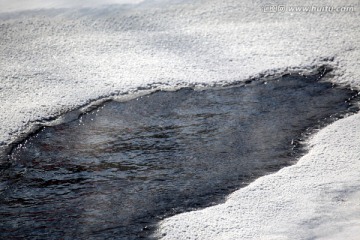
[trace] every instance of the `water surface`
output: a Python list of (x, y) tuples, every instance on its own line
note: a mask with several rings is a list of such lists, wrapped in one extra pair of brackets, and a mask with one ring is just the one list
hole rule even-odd
[(315, 126), (329, 116), (340, 115), (350, 110), (347, 100), (356, 94), (352, 91), (334, 87), (329, 83), (317, 81), (318, 77), (287, 76), (267, 83), (260, 82), (220, 89), (210, 89), (199, 91), (184, 89), (174, 92), (158, 92), (127, 102), (110, 102), (75, 121), (52, 127), (47, 127), (12, 151), (11, 164), (3, 170), (0, 179), (0, 238), (7, 239), (136, 239), (149, 236), (154, 229), (154, 224), (165, 216), (218, 203), (228, 194), (258, 177), (277, 170), (294, 162), (298, 150), (297, 143), (307, 128)]

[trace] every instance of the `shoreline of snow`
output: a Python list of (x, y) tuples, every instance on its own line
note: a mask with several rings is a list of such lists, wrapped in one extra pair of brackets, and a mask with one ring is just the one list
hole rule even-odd
[[(162, 239), (185, 239), (355, 239), (359, 236), (354, 232), (346, 231), (350, 229), (360, 231), (360, 206), (359, 202), (360, 194), (360, 179), (359, 166), (360, 152), (358, 148), (360, 141), (360, 125), (355, 123), (360, 122), (360, 114), (356, 114), (341, 120), (337, 121), (321, 130), (309, 140), (309, 152), (294, 165), (286, 167), (275, 173), (259, 178), (249, 185), (229, 195), (225, 203), (197, 211), (180, 214), (162, 221), (158, 235), (163, 237)], [(332, 143), (329, 138), (338, 139)], [(351, 124), (355, 128), (348, 128)]]
[[(120, 7), (87, 9), (83, 11), (76, 9), (42, 10), (0, 15), (0, 112), (0, 149), (14, 139), (17, 133), (25, 131), (29, 123), (55, 116), (88, 104), (92, 100), (119, 94), (132, 92), (138, 89), (185, 86), (189, 84), (208, 85), (219, 83), (230, 83), (253, 78), (261, 78), (291, 71), (305, 72), (327, 63), (334, 68), (332, 79), (334, 83), (360, 89), (360, 70), (357, 65), (360, 60), (360, 23), (359, 3), (355, 1), (288, 1), (287, 5), (354, 5), (356, 10), (351, 13), (265, 13), (261, 12), (262, 1), (248, 3), (231, 0), (223, 1), (207, 0), (181, 3), (124, 10)], [(317, 133), (310, 142), (310, 151), (295, 165), (259, 179), (247, 187), (231, 194), (225, 204), (202, 210), (178, 215), (163, 221), (159, 233), (167, 233), (167, 238), (192, 237), (198, 235), (219, 239), (277, 239), (330, 238), (357, 237), (355, 233), (349, 237), (345, 229), (359, 229), (359, 208), (355, 203), (359, 201), (360, 143), (360, 113), (331, 124)], [(203, 223), (208, 223), (209, 227), (205, 228)]]
[[(30, 136), (34, 134), (43, 127), (49, 126), (53, 126), (77, 119), (80, 115), (85, 114), (93, 109), (98, 107), (108, 101), (126, 101), (158, 91), (175, 91), (180, 89), (189, 87), (196, 90), (201, 89), (233, 86), (238, 85), (245, 85), (254, 81), (259, 82), (264, 82), (273, 80), (289, 74), (310, 75), (320, 74), (320, 78), (324, 81), (331, 82), (331, 77), (326, 76), (323, 78), (325, 74), (330, 74), (333, 69), (327, 62), (326, 64), (319, 66), (312, 66), (305, 69), (288, 70), (285, 72), (278, 72), (273, 75), (262, 73), (257, 76), (246, 79), (233, 82), (216, 82), (210, 85), (202, 83), (181, 83), (176, 86), (160, 85), (142, 87), (128, 92), (112, 94), (108, 96), (102, 96), (97, 99), (90, 99), (86, 104), (77, 106), (73, 108), (66, 108), (55, 114), (49, 113), (41, 118), (30, 121), (12, 133), (10, 138), (5, 140), (0, 145), (0, 164), (5, 163), (13, 148), (20, 144)], [(347, 86), (338, 86), (342, 88)], [(274, 74), (273, 70), (270, 74)]]

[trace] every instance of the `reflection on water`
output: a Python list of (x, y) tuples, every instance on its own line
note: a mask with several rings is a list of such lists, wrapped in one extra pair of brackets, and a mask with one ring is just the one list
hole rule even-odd
[(316, 82), (317, 76), (309, 77), (289, 76), (269, 83), (254, 83), (246, 86), (215, 90), (194, 91), (190, 89), (184, 89), (174, 92), (159, 92), (123, 103), (111, 102), (73, 122), (46, 128), (13, 151), (11, 158), (12, 164), (4, 170), (0, 178), (1, 189), (0, 202), (0, 237), (4, 239), (14, 238), (43, 239), (104, 239), (108, 238), (123, 239), (132, 239), (149, 236), (155, 223), (164, 216), (213, 204), (222, 200), (225, 195), (260, 176), (279, 169), (294, 160), (294, 145), (306, 128), (315, 125), (318, 120), (336, 113), (347, 111), (349, 104), (344, 101), (355, 94), (348, 90), (335, 88), (329, 83)]

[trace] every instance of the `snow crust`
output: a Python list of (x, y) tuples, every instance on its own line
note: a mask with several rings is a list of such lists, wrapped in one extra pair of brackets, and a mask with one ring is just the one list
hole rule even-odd
[(301, 158), (297, 164), (283, 169), (276, 173), (258, 179), (247, 187), (237, 191), (230, 195), (225, 203), (199, 211), (190, 212), (172, 217), (163, 221), (161, 225), (160, 234), (166, 234), (163, 239), (296, 239), (358, 239), (360, 227), (360, 178), (359, 165), (360, 153), (359, 149), (360, 143), (360, 116), (356, 115), (337, 122), (322, 130), (310, 141), (311, 149), (308, 154)]
[(34, 0), (30, 1), (26, 0), (0, 0), (0, 12), (14, 12), (19, 11), (36, 10), (43, 9), (66, 8), (83, 8), (85, 7), (89, 8), (98, 7), (103, 5), (118, 4), (138, 4), (144, 0), (85, 0), (87, 1), (81, 0)]
[[(355, 12), (302, 12), (266, 13), (262, 12), (263, 1), (212, 0), (194, 1), (152, 1), (130, 7), (121, 5), (101, 6), (94, 5), (89, 8), (50, 9), (19, 12), (24, 9), (15, 7), (0, 16), (0, 151), (36, 123), (59, 115), (104, 97), (152, 89), (173, 88), (190, 85), (198, 86), (243, 81), (253, 78), (264, 78), (293, 71), (309, 72), (324, 64), (331, 65), (334, 69), (331, 81), (360, 89), (360, 71), (358, 65), (360, 61), (360, 24), (359, 1), (287, 1), (285, 5), (298, 6), (354, 6)], [(160, 224), (159, 235), (166, 234), (163, 239), (306, 239), (310, 238), (327, 239), (355, 239), (360, 228), (359, 200), (360, 196), (360, 115), (356, 114), (324, 128), (310, 142), (310, 152), (295, 165), (259, 179), (247, 187), (232, 194), (224, 204), (198, 211), (178, 215), (165, 220)]]

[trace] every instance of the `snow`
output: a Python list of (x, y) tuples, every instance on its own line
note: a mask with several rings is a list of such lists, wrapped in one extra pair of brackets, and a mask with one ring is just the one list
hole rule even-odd
[(359, 149), (360, 139), (360, 125), (356, 123), (360, 120), (360, 116), (356, 115), (337, 122), (319, 132), (310, 142), (311, 147), (309, 153), (300, 159), (296, 165), (282, 169), (276, 173), (258, 179), (248, 186), (231, 194), (225, 203), (217, 206), (175, 216), (164, 221), (161, 226), (160, 233), (166, 233), (165, 239), (354, 239), (358, 237), (360, 226), (360, 178), (359, 165), (360, 153)]
[[(0, 1), (0, 5), (3, 10), (0, 16), (0, 145), (3, 149), (38, 122), (61, 114), (105, 97), (126, 93), (130, 94), (151, 89), (173, 88), (190, 85), (198, 86), (233, 82), (279, 75), (294, 71), (308, 73), (323, 65), (329, 65), (334, 68), (331, 81), (360, 89), (360, 71), (357, 64), (360, 60), (360, 36), (359, 1), (286, 1), (287, 6), (354, 6), (354, 12), (300, 12), (266, 13), (261, 11), (262, 1), (241, 2), (236, 0), (170, 1), (148, 1), (131, 7), (123, 5), (102, 6), (98, 1), (93, 1), (83, 9), (81, 5), (67, 5), (70, 1), (51, 1), (50, 5), (38, 0), (36, 7), (25, 6), (22, 1)], [(258, 179), (247, 187), (239, 190), (230, 195), (224, 204), (198, 211), (178, 215), (162, 221), (158, 235), (166, 234), (165, 239), (305, 239), (309, 238), (330, 239), (353, 239), (359, 231), (360, 163), (360, 113), (333, 123), (320, 131), (309, 142), (309, 152), (295, 165)], [(121, 3), (110, 0), (104, 4)], [(34, 8), (52, 8), (31, 11)]]
[(33, 0), (30, 2), (27, 0), (0, 0), (0, 12), (10, 12), (23, 11), (43, 9), (66, 8), (85, 8), (83, 7), (91, 8), (98, 7), (103, 5), (118, 4), (137, 4), (143, 1), (141, 0), (101, 0), (103, 1), (95, 0), (85, 0), (87, 1), (80, 0)]

